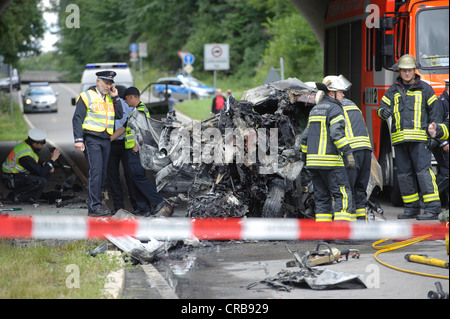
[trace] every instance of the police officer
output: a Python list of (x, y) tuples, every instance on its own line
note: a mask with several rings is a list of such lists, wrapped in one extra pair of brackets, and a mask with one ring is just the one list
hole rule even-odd
[(2, 181), (7, 188), (11, 190), (7, 197), (11, 201), (15, 203), (23, 202), (36, 203), (40, 197), (51, 175), (54, 171), (54, 164), (61, 154), (57, 148), (51, 154), (51, 159), (47, 162), (39, 162), (39, 152), (46, 143), (47, 132), (36, 128), (29, 130), (27, 139), (18, 144), (10, 153), (2, 166)]
[(369, 181), (371, 168), (371, 160), (372, 148), (370, 139), (366, 125), (360, 109), (354, 102), (345, 98), (342, 101), (342, 105), (346, 121), (346, 126), (345, 133), (348, 141), (353, 151), (353, 156), (355, 160), (355, 167), (346, 169), (352, 191), (353, 199), (353, 212), (357, 219), (366, 220), (367, 192), (367, 186)]
[[(419, 75), (415, 74), (416, 62), (413, 56), (406, 54), (400, 58), (397, 64), (399, 75), (394, 83), (386, 92), (381, 101), (378, 111), (378, 116), (385, 120), (392, 117), (391, 132), (391, 138), (395, 153), (395, 163), (400, 191), (404, 204), (404, 213), (398, 215), (398, 219), (416, 218), (420, 220), (430, 220), (437, 219), (440, 210), (440, 200), (434, 174), (431, 169), (431, 153), (427, 146), (428, 140), (427, 127), (430, 122), (435, 122), (439, 117), (439, 102), (431, 86), (420, 79)], [(420, 205), (417, 181), (423, 196), (424, 214), (420, 216)]]
[[(355, 163), (350, 145), (345, 134), (345, 118), (341, 103), (344, 96), (343, 92), (348, 90), (352, 84), (341, 75), (339, 76), (328, 76), (324, 78), (323, 83), (315, 83), (319, 91), (317, 96), (323, 95), (323, 99), (318, 98), (315, 105), (310, 112), (307, 126), (302, 134), (301, 144), (302, 160), (306, 162), (306, 167), (311, 175), (315, 195), (316, 221), (333, 221), (333, 212), (335, 221), (352, 221), (356, 219), (352, 211), (352, 194), (345, 167), (354, 167)], [(333, 197), (334, 199), (334, 211), (333, 208)]]
[(122, 186), (120, 167), (122, 167), (124, 180), (128, 190), (128, 193), (131, 205), (134, 210), (137, 209), (134, 189), (129, 170), (127, 150), (125, 148), (125, 135), (124, 131), (119, 129), (126, 123), (128, 116), (134, 108), (130, 107), (121, 99), (123, 111), (124, 113), (122, 118), (115, 121), (115, 131), (111, 136), (111, 148), (108, 162), (107, 175), (111, 198), (112, 198), (114, 210), (116, 212), (120, 209), (125, 209), (124, 194), (124, 190)]
[(76, 102), (76, 108), (72, 119), (75, 148), (82, 153), (83, 151), (89, 166), (88, 181), (88, 216), (110, 216), (111, 212), (102, 206), (102, 194), (103, 186), (106, 180), (108, 162), (110, 150), (110, 137), (114, 131), (114, 120), (122, 118), (123, 112), (117, 89), (114, 86), (114, 78), (117, 74), (113, 71), (101, 71), (96, 73), (97, 79), (97, 84), (95, 89), (90, 89), (81, 93)]
[[(128, 163), (130, 171), (130, 175), (135, 189), (136, 203), (138, 209), (135, 213), (138, 215), (143, 215), (147, 217), (151, 215), (151, 206), (153, 206), (153, 215), (168, 217), (173, 214), (174, 209), (173, 205), (164, 199), (161, 194), (158, 193), (155, 186), (146, 176), (146, 171), (141, 165), (138, 145), (135, 141), (135, 137), (130, 127), (126, 126), (125, 141), (125, 147), (128, 153)], [(141, 115), (150, 118), (150, 115), (148, 109), (145, 104), (140, 101), (140, 91), (135, 87), (130, 87), (125, 90), (124, 95), (125, 102), (130, 106), (135, 108)]]

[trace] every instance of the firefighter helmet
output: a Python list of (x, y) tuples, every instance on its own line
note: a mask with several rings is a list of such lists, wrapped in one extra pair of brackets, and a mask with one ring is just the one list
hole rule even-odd
[(336, 76), (330, 75), (332, 76), (327, 76), (323, 79), (322, 84), (325, 84), (328, 91), (345, 91), (349, 90), (352, 84), (342, 75)]
[(417, 64), (415, 59), (412, 55), (408, 54), (404, 54), (398, 61), (397, 68), (400, 69), (415, 69), (417, 68)]

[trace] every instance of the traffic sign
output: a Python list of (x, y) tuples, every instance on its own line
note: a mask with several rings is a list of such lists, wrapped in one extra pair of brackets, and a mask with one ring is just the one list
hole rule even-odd
[(188, 53), (184, 55), (183, 60), (185, 64), (193, 64), (195, 60), (194, 56), (192, 55), (194, 54)]
[(190, 64), (186, 64), (184, 68), (184, 70), (187, 74), (191, 74), (192, 73), (194, 69), (192, 65)]
[(133, 62), (137, 62), (138, 60), (138, 52), (136, 51), (131, 51), (130, 54), (130, 61)]
[(229, 44), (204, 44), (204, 70), (226, 70), (230, 69), (229, 60)]
[(148, 57), (147, 47), (147, 43), (145, 42), (140, 42), (139, 45), (139, 57), (142, 58)]
[(138, 51), (138, 44), (134, 43), (133, 43), (131, 44), (130, 45), (129, 50), (132, 51)]

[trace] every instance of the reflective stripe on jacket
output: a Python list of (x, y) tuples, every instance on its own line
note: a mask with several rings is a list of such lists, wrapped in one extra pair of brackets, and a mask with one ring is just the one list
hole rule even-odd
[(112, 135), (114, 131), (115, 110), (114, 107), (113, 102), (110, 96), (106, 94), (106, 102), (97, 92), (93, 90), (87, 90), (86, 92), (82, 92), (80, 96), (84, 102), (87, 107), (87, 113), (82, 125), (82, 129), (97, 132), (102, 132), (106, 130), (108, 134)]
[(351, 146), (352, 150), (365, 149), (372, 150), (372, 147), (368, 131), (363, 117), (361, 111), (358, 106), (356, 106), (354, 102), (348, 99), (344, 98), (342, 104), (346, 121), (346, 127), (345, 131), (346, 137)]
[(15, 174), (20, 173), (30, 174), (30, 172), (22, 166), (20, 165), (19, 160), (25, 156), (29, 156), (33, 158), (37, 163), (39, 160), (39, 158), (30, 145), (23, 141), (16, 146), (10, 153), (5, 161), (2, 166), (2, 172)]

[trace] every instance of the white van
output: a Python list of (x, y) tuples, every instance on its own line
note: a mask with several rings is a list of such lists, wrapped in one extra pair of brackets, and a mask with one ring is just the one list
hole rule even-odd
[[(92, 88), (96, 88), (96, 82), (97, 78), (96, 73), (100, 71), (109, 70), (116, 72), (116, 77), (114, 78), (115, 86), (118, 90), (119, 96), (122, 96), (125, 90), (129, 87), (134, 85), (134, 80), (129, 67), (126, 62), (109, 62), (107, 63), (92, 63), (86, 64), (85, 69), (82, 74), (81, 83), (80, 93)], [(76, 98), (72, 98), (72, 104), (75, 105)]]

